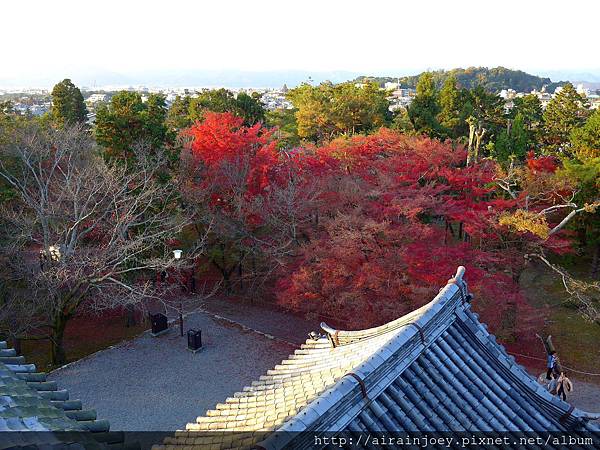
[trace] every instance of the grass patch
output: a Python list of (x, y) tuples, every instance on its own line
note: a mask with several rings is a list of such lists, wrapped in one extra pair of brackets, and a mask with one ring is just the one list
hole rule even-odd
[[(561, 282), (551, 271), (544, 266), (533, 264), (523, 274), (521, 280), (521, 286), (525, 293), (530, 304), (539, 311), (545, 321), (541, 330), (534, 330), (541, 335), (553, 335), (553, 342), (563, 364), (579, 371), (595, 373), (600, 373), (600, 325), (586, 321), (573, 306), (568, 303), (568, 296), (565, 292)], [(569, 376), (593, 383), (600, 384), (600, 377), (593, 377), (569, 372)], [(527, 353), (533, 356), (544, 357), (544, 351), (540, 341), (539, 346), (531, 349)], [(544, 368), (543, 363), (531, 365), (537, 369), (539, 365)]]
[[(125, 327), (125, 318), (123, 314), (114, 312), (103, 316), (90, 315), (74, 317), (67, 325), (65, 332), (65, 349), (68, 362), (75, 361), (93, 353), (137, 336), (150, 327), (146, 323), (140, 322), (135, 326)], [(51, 348), (49, 340), (32, 340), (22, 342), (22, 353), (26, 358), (28, 363), (34, 363), (39, 371), (49, 371), (56, 368), (51, 363)]]

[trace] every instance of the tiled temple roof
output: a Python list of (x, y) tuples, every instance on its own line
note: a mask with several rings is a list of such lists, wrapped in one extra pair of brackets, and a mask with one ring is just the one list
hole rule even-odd
[[(122, 432), (109, 432), (109, 421), (97, 419), (95, 410), (83, 410), (81, 400), (69, 400), (69, 393), (65, 390), (60, 390), (55, 381), (47, 381), (45, 373), (37, 372), (35, 364), (27, 364), (23, 356), (17, 356), (16, 350), (8, 348), (6, 341), (0, 341), (0, 443), (14, 446), (31, 448), (42, 447), (50, 449), (67, 447), (70, 442), (78, 442), (81, 447), (90, 448), (120, 447), (124, 441)], [(78, 448), (77, 444), (68, 448)]]
[(219, 449), (259, 446), (266, 449), (314, 447), (314, 436), (320, 433), (345, 431), (356, 433), (371, 431), (395, 432), (410, 431), (559, 431), (564, 430), (597, 431), (598, 427), (590, 421), (600, 418), (576, 409), (549, 393), (506, 353), (470, 308), (470, 299), (461, 266), (457, 273), (430, 303), (409, 314), (382, 326), (360, 331), (338, 331), (321, 324), (328, 336), (308, 341), (291, 356), (259, 379), (202, 416), (156, 448), (172, 448), (193, 447)]

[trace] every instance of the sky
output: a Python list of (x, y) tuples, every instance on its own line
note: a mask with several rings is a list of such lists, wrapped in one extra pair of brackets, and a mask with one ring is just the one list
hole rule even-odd
[(54, 0), (5, 0), (0, 3), (4, 39), (0, 47), (0, 80), (74, 76), (93, 78), (95, 73), (110, 72), (135, 76), (144, 73), (167, 71), (173, 72), (219, 70), (264, 71), (345, 71), (366, 74), (400, 75), (432, 69), (474, 66), (502, 66), (537, 73), (576, 71), (600, 74), (600, 64), (597, 60), (597, 31), (593, 23), (600, 14), (600, 2), (593, 0), (517, 0), (442, 0), (438, 1), (364, 0), (210, 0), (122, 0), (82, 1)]

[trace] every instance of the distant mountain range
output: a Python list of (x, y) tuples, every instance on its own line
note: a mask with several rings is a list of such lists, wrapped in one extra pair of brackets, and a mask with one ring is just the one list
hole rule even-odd
[[(327, 72), (292, 70), (263, 71), (223, 70), (177, 70), (147, 71), (136, 73), (122, 73), (95, 68), (82, 68), (74, 66), (62, 69), (60, 74), (44, 72), (22, 74), (17, 77), (8, 77), (0, 75), (0, 88), (34, 87), (49, 88), (64, 78), (70, 78), (79, 86), (92, 89), (109, 86), (116, 87), (142, 86), (153, 87), (218, 87), (241, 88), (276, 88), (286, 84), (290, 87), (306, 82), (320, 83), (327, 80), (337, 83), (352, 80), (371, 79), (380, 83), (399, 80), (406, 87), (415, 87), (419, 74), (395, 76), (363, 76), (359, 73), (344, 71), (331, 71)], [(482, 84), (494, 91), (511, 88), (523, 92), (548, 86), (552, 88), (562, 84), (561, 80), (568, 80), (575, 83), (582, 82), (588, 87), (594, 89), (600, 88), (600, 71), (547, 71), (539, 75), (532, 75), (522, 71), (499, 67), (490, 69), (481, 67), (466, 68), (434, 72), (437, 83), (441, 83), (449, 73), (454, 73), (462, 85), (469, 88), (476, 84)]]
[(194, 70), (152, 71), (128, 74), (99, 70), (67, 70), (59, 76), (50, 76), (42, 74), (34, 74), (12, 78), (3, 78), (0, 73), (0, 87), (51, 87), (64, 78), (71, 78), (73, 82), (79, 86), (90, 88), (109, 86), (188, 87), (271, 88), (277, 88), (285, 84), (291, 87), (306, 82), (320, 83), (327, 80), (337, 83), (350, 80), (361, 74), (347, 71), (313, 72), (309, 71), (262, 71), (222, 70), (202, 71)]
[(561, 79), (566, 80), (573, 82), (579, 82), (600, 85), (600, 70), (592, 71), (557, 71), (540, 71), (538, 75), (549, 77), (555, 80)]

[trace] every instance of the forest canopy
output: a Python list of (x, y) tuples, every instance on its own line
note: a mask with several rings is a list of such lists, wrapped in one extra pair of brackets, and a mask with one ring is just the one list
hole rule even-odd
[[(533, 90), (540, 90), (545, 87), (547, 92), (553, 92), (555, 88), (564, 84), (561, 82), (555, 83), (549, 78), (532, 75), (520, 70), (513, 70), (502, 67), (491, 68), (481, 67), (470, 67), (465, 69), (459, 68), (446, 71), (447, 70), (433, 71), (433, 77), (437, 87), (441, 87), (448, 77), (453, 76), (457, 79), (461, 87), (471, 89), (477, 86), (482, 86), (487, 90), (494, 93), (498, 93), (504, 89), (513, 89), (519, 92), (529, 92)], [(370, 81), (375, 82), (382, 86), (387, 82), (400, 82), (402, 87), (411, 88), (416, 88), (417, 83), (421, 74), (416, 75), (399, 77), (376, 77), (362, 76), (357, 78), (354, 82), (359, 82)]]

